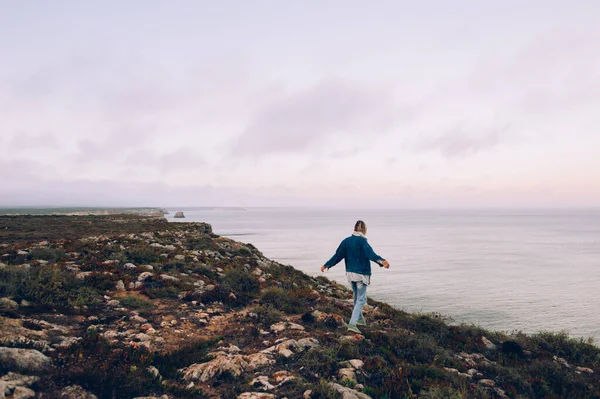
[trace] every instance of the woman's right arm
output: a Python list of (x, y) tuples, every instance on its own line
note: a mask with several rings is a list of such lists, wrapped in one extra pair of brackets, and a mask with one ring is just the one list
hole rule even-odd
[(330, 260), (325, 263), (324, 268), (328, 269), (334, 266), (338, 263), (345, 258), (345, 240), (340, 243), (340, 244), (338, 248), (335, 253)]

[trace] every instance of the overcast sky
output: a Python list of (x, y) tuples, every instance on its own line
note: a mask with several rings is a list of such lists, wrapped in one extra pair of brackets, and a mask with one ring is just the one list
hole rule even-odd
[(60, 1), (0, 0), (0, 205), (182, 206), (187, 205), (269, 206), (288, 205), (363, 207), (545, 206), (600, 206), (600, 1), (507, 0), (499, 1), (239, 1)]

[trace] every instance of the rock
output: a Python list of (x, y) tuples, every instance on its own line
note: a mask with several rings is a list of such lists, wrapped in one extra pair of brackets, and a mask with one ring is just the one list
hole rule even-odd
[(353, 389), (345, 387), (336, 383), (329, 383), (328, 386), (333, 390), (341, 394), (343, 399), (371, 399), (371, 397), (363, 393), (357, 391)]
[(349, 362), (352, 366), (355, 369), (359, 370), (363, 368), (364, 364), (365, 363), (361, 360), (357, 359), (351, 359), (353, 360), (349, 360)]
[(587, 368), (578, 366), (577, 365), (576, 370), (582, 373), (593, 374), (594, 372), (591, 368)]
[(28, 253), (28, 251), (20, 250), (18, 250), (17, 253), (19, 255), (27, 255)]
[(220, 356), (206, 363), (192, 365), (182, 370), (184, 374), (183, 379), (186, 381), (196, 381), (205, 382), (217, 377), (226, 372), (233, 377), (239, 377), (249, 366), (243, 355), (236, 355), (232, 356)]
[(35, 398), (36, 394), (32, 389), (24, 387), (16, 387), (12, 395), (12, 399), (31, 399)]
[(355, 369), (351, 368), (343, 368), (339, 370), (338, 370), (337, 374), (339, 378), (342, 382), (346, 380), (352, 381), (352, 382), (356, 383), (356, 376)]
[(497, 348), (497, 346), (484, 336), (483, 337), (482, 335), (481, 340), (486, 349), (491, 350), (496, 350)]
[(153, 273), (149, 272), (143, 272), (138, 275), (137, 280), (140, 282), (142, 282), (149, 278), (153, 276)]
[(478, 384), (488, 387), (494, 387), (496, 384), (494, 380), (488, 379), (482, 379), (478, 381)]
[(260, 352), (246, 356), (248, 363), (250, 369), (256, 369), (265, 366), (275, 364), (275, 360), (271, 357), (266, 354)]
[(276, 387), (269, 383), (269, 380), (267, 376), (259, 376), (255, 378), (250, 382), (250, 386), (254, 388), (259, 388), (265, 390), (272, 390)]
[(179, 260), (181, 261), (185, 260), (185, 256), (183, 255), (182, 255), (178, 254), (180, 255), (175, 255), (174, 258), (175, 260)]
[(155, 396), (140, 397), (132, 398), (135, 399), (169, 399), (169, 396), (165, 394), (159, 397)]
[(28, 388), (39, 380), (39, 377), (31, 376), (27, 376), (11, 372), (0, 378), (0, 398), (8, 397), (26, 399), (35, 397), (35, 392)]
[(135, 264), (131, 263), (126, 263), (126, 264), (122, 266), (127, 269), (135, 269), (138, 267)]
[(139, 341), (142, 342), (150, 341), (151, 339), (152, 338), (148, 335), (143, 333), (137, 333), (134, 338)]
[(115, 287), (116, 291), (125, 291), (125, 286), (123, 281), (121, 280), (120, 280), (116, 283)]
[(278, 333), (286, 330), (287, 329), (297, 330), (304, 331), (305, 329), (303, 326), (295, 323), (282, 321), (274, 324), (270, 326), (270, 330), (276, 333)]
[(285, 383), (294, 379), (296, 378), (289, 372), (287, 371), (279, 371), (275, 373), (274, 372), (273, 377), (274, 381), (278, 384), (281, 385)]
[(150, 271), (154, 270), (154, 267), (151, 265), (143, 265), (141, 266), (140, 267), (140, 268)]
[(319, 342), (313, 338), (305, 338), (297, 341), (293, 339), (286, 340), (274, 346), (272, 346), (260, 352), (270, 354), (277, 353), (287, 358), (288, 358), (297, 353), (303, 352), (305, 350), (315, 348), (320, 346)]
[(159, 371), (156, 367), (152, 366), (150, 366), (145, 370), (156, 379), (160, 379), (162, 378)]
[(571, 366), (567, 361), (566, 359), (559, 357), (558, 358), (555, 354), (553, 357), (553, 358), (556, 362), (568, 368), (571, 368)]
[(181, 211), (179, 211), (175, 213), (174, 218), (185, 218), (185, 216), (183, 212)]
[(254, 392), (246, 392), (241, 394), (236, 398), (239, 399), (275, 399), (275, 395), (271, 394)]
[(69, 386), (61, 390), (59, 394), (59, 398), (64, 399), (97, 399), (97, 397), (84, 389), (80, 386), (76, 385), (72, 385), (74, 386)]
[(92, 272), (80, 272), (76, 274), (76, 278), (80, 280), (84, 280), (88, 277), (94, 273)]
[(13, 311), (18, 309), (19, 308), (19, 304), (11, 299), (9, 298), (3, 297), (5, 298), (0, 298), (0, 311)]
[(175, 277), (165, 274), (161, 274), (160, 277), (162, 280), (169, 281), (179, 281), (179, 279)]
[(24, 349), (0, 347), (0, 363), (13, 370), (19, 370), (31, 372), (44, 371), (51, 365), (51, 359), (35, 349)]

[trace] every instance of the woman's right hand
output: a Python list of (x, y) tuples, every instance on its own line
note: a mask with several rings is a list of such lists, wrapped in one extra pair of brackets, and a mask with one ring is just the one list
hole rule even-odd
[(321, 266), (321, 272), (325, 272), (327, 270), (325, 266)]
[(390, 265), (388, 261), (387, 260), (383, 260), (385, 261), (382, 261), (382, 266), (387, 269), (389, 269)]

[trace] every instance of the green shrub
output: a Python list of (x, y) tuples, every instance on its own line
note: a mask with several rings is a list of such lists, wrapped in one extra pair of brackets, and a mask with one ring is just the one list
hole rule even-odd
[(282, 312), (278, 311), (271, 305), (261, 305), (253, 309), (258, 316), (258, 321), (267, 327), (282, 320), (283, 316)]
[(269, 288), (262, 292), (261, 299), (262, 303), (270, 305), (277, 309), (289, 314), (295, 314), (304, 313), (310, 307), (312, 299), (308, 297), (305, 291), (301, 291), (285, 290), (281, 288)]
[(154, 307), (152, 302), (142, 298), (134, 296), (127, 296), (125, 297), (119, 298), (120, 303), (124, 306), (129, 308), (138, 309), (150, 309)]
[(60, 259), (64, 258), (65, 254), (64, 250), (44, 247), (37, 247), (32, 249), (29, 253), (29, 258), (33, 260), (45, 260), (51, 262), (55, 262)]
[(533, 346), (532, 350), (536, 351), (541, 349), (564, 358), (568, 361), (577, 365), (584, 365), (588, 367), (600, 367), (600, 348), (594, 346), (592, 342), (581, 339), (570, 338), (566, 332), (560, 332), (556, 333), (548, 332), (541, 332), (532, 336), (529, 344)]
[(240, 293), (255, 294), (259, 292), (260, 288), (260, 284), (255, 276), (243, 268), (233, 268), (227, 272), (223, 280), (223, 286), (236, 294)]
[(159, 262), (161, 259), (158, 253), (151, 247), (144, 247), (140, 248), (135, 248), (131, 249), (126, 252), (127, 259), (131, 262), (137, 265), (140, 264), (147, 264), (152, 263)]

